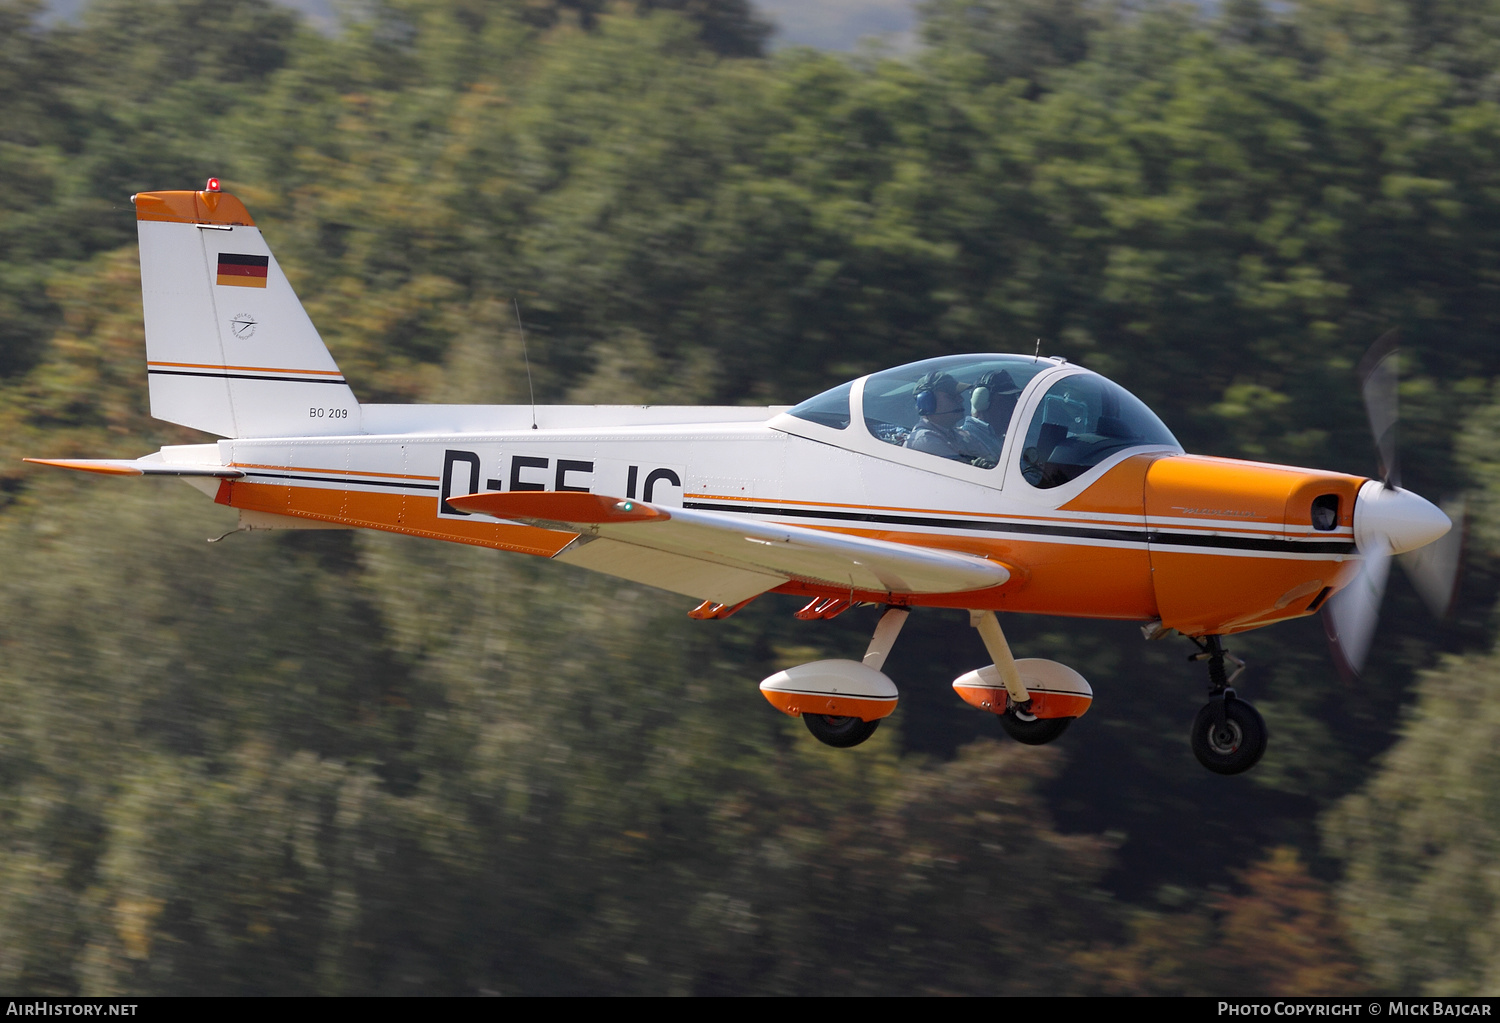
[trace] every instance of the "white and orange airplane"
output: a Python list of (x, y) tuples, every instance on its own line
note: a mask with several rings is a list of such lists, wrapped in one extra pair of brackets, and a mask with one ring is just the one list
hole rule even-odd
[[(371, 528), (542, 556), (695, 598), (694, 619), (726, 618), (766, 591), (806, 597), (799, 619), (830, 618), (859, 603), (886, 607), (863, 660), (824, 660), (781, 671), (760, 683), (767, 700), (834, 747), (863, 743), (897, 704), (897, 686), (880, 670), (911, 607), (966, 608), (993, 661), (953, 682), (962, 699), (999, 717), (1007, 733), (1031, 745), (1051, 741), (1091, 705), (1091, 687), (1076, 671), (1051, 660), (1013, 658), (995, 612), (1138, 620), (1149, 638), (1175, 631), (1193, 639), (1209, 669), (1210, 699), (1193, 725), (1192, 749), (1208, 769), (1230, 775), (1253, 766), (1267, 745), (1263, 720), (1233, 689), (1219, 637), (1319, 611), (1334, 593), (1360, 579), (1334, 619), (1348, 659), (1357, 666), (1368, 645), (1390, 555), (1429, 546), (1451, 528), (1443, 511), (1386, 479), (1187, 454), (1144, 403), (1104, 377), (1058, 358), (995, 354), (935, 358), (861, 377), (791, 407), (513, 406), (384, 405), (359, 403), (243, 204), (212, 180), (204, 190), (147, 192), (132, 197), (138, 219), (151, 415), (225, 438), (214, 443), (167, 447), (136, 460), (29, 459), (63, 468), (118, 475), (176, 476), (239, 513), (239, 529)], [(1386, 357), (1367, 378), (1366, 395), (1386, 466), (1394, 466), (1394, 360)]]

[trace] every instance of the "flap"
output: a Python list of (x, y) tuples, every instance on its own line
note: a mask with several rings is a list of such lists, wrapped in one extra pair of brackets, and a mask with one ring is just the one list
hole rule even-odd
[(1000, 586), (1009, 580), (1012, 572), (1001, 563), (962, 553), (854, 536), (838, 532), (696, 509), (670, 508), (644, 502), (576, 492), (484, 492), (447, 499), (453, 507), (502, 519), (579, 532), (581, 542), (596, 537), (766, 576), (766, 590), (792, 579), (818, 585), (901, 594), (970, 592)]

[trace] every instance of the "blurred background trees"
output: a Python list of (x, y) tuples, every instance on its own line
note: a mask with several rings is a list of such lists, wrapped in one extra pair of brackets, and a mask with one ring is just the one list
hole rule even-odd
[[(1238, 0), (1217, 7), (940, 0), (924, 5), (923, 46), (901, 56), (767, 49), (767, 22), (745, 1), (393, 0), (355, 5), (331, 34), (257, 0), (95, 0), (75, 22), (49, 22), (35, 0), (0, 0), (0, 818), (0, 984), (25, 993), (354, 992), (1492, 992), (1497, 974), (1492, 643), (1499, 505), (1500, 125), (1490, 4)], [(772, 596), (725, 622), (692, 623), (674, 597), (522, 559), (397, 537), (329, 532), (204, 543), (227, 513), (172, 483), (57, 479), (19, 466), (20, 455), (132, 455), (197, 436), (147, 417), (131, 192), (196, 185), (213, 174), (246, 200), (362, 400), (512, 402), (527, 394), (510, 301), (521, 301), (540, 401), (789, 403), (875, 367), (959, 351), (1045, 350), (1107, 373), (1153, 405), (1190, 450), (1369, 472), (1376, 468), (1351, 368), (1389, 326), (1405, 335), (1403, 460), (1409, 485), (1433, 497), (1466, 491), (1478, 513), (1454, 618), (1435, 624), (1397, 582), (1364, 681), (1338, 679), (1313, 620), (1235, 638), (1273, 737), (1267, 760), (1243, 778), (1206, 776), (1186, 749), (1203, 682), (1176, 644), (1142, 644), (1133, 624), (1044, 619), (1008, 622), (1018, 648), (1078, 666), (1100, 698), (1056, 749), (1019, 748), (952, 696), (949, 680), (985, 659), (962, 614), (919, 613), (889, 661), (903, 708), (859, 751), (826, 751), (762, 703), (753, 683), (786, 662), (858, 653), (873, 622), (865, 611), (809, 626)]]

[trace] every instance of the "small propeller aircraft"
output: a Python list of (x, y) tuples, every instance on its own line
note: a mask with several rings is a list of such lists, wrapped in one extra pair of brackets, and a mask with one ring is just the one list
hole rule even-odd
[[(1059, 358), (994, 353), (936, 358), (871, 374), (788, 407), (510, 406), (359, 404), (243, 204), (211, 179), (204, 190), (136, 194), (151, 415), (225, 438), (214, 443), (167, 447), (135, 460), (28, 459), (49, 465), (104, 474), (178, 477), (239, 514), (239, 530), (371, 528), (542, 556), (695, 598), (694, 619), (725, 619), (767, 591), (807, 598), (798, 619), (828, 619), (862, 603), (885, 607), (863, 660), (826, 659), (780, 671), (760, 683), (767, 700), (833, 747), (866, 741), (897, 704), (898, 688), (881, 669), (912, 607), (967, 609), (993, 662), (956, 678), (955, 692), (1025, 744), (1049, 743), (1090, 706), (1093, 690), (1077, 672), (1055, 661), (1013, 657), (996, 612), (1139, 620), (1148, 639), (1176, 631), (1196, 643), (1209, 672), (1209, 700), (1193, 724), (1192, 750), (1208, 770), (1233, 775), (1257, 763), (1268, 739), (1261, 716), (1236, 694), (1221, 637), (1329, 608), (1344, 660), (1357, 669), (1368, 646), (1390, 556), (1423, 550), (1451, 529), (1444, 511), (1399, 486), (1394, 449), (1394, 350), (1375, 350), (1365, 394), (1384, 462), (1384, 479), (1187, 454), (1154, 413), (1119, 385)], [(1451, 584), (1456, 555), (1437, 554), (1411, 567), (1435, 594)]]

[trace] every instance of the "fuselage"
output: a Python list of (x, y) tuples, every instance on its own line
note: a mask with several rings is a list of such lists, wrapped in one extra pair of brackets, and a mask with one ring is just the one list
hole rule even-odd
[[(776, 591), (888, 603), (1151, 621), (1194, 635), (1240, 631), (1316, 611), (1357, 569), (1352, 516), (1363, 477), (1185, 454), (1174, 441), (1126, 445), (1071, 478), (1036, 483), (1036, 425), (1058, 382), (1088, 372), (1048, 361), (1019, 393), (997, 459), (956, 461), (893, 443), (864, 401), (864, 378), (850, 389), (847, 423), (775, 408), (360, 406), (360, 435), (220, 440), (212, 459), (244, 472), (240, 479), (201, 482), (220, 503), (240, 509), (247, 525), (318, 525), (374, 528), (543, 556), (692, 595), (693, 584), (657, 567), (607, 560), (572, 533), (459, 512), (446, 499), (482, 491), (575, 490), (675, 507), (698, 508), (902, 543), (950, 549), (1002, 562), (1013, 570), (1008, 583), (978, 592), (904, 595), (850, 590), (791, 579)], [(179, 449), (183, 460), (202, 460), (206, 453)]]
[[(1314, 611), (1357, 572), (1359, 519), (1361, 477), (1189, 456), (1150, 409), (1111, 381), (1061, 360), (999, 354), (951, 356), (900, 366), (845, 383), (788, 409), (360, 405), (244, 205), (212, 184), (204, 190), (136, 194), (152, 416), (228, 438), (196, 450), (165, 450), (159, 460), (184, 462), (179, 474), (236, 509), (247, 527), (367, 527), (546, 556), (710, 601), (737, 605), (771, 585), (784, 592), (857, 600), (1152, 621), (1195, 635), (1238, 631)], [(599, 542), (571, 530), (503, 520), (447, 503), (462, 494), (571, 489), (695, 512), (721, 532), (700, 547), (654, 550), (646, 533)], [(916, 585), (892, 565), (877, 573), (860, 560), (740, 565), (736, 516), (966, 554), (925, 559), (949, 564), (951, 584)], [(1422, 544), (1447, 527), (1437, 509), (1391, 492), (1384, 495), (1369, 550), (1396, 549), (1396, 534)], [(52, 460), (69, 468), (140, 475), (143, 465)], [(878, 561), (884, 543), (843, 543)], [(536, 505), (527, 498), (489, 507)], [(879, 581), (888, 591), (858, 590)]]

